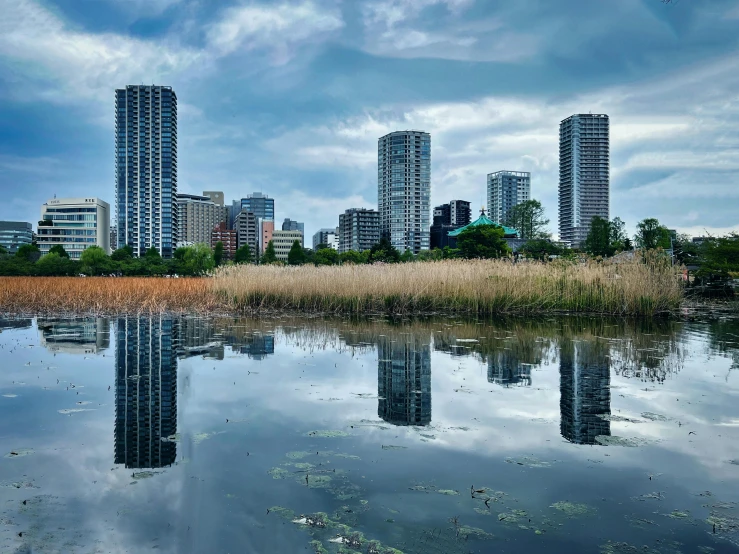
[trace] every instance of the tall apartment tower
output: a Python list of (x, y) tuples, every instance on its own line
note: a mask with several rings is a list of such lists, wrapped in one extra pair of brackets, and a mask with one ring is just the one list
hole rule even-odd
[(164, 258), (171, 258), (178, 238), (177, 195), (177, 98), (173, 88), (165, 86), (128, 85), (125, 89), (116, 89), (116, 123), (115, 127), (116, 163), (116, 221), (118, 232), (118, 248), (128, 245), (133, 248), (135, 256), (143, 256), (149, 247), (155, 247)]
[(428, 340), (411, 335), (407, 337), (398, 337), (397, 341), (385, 336), (380, 337), (377, 344), (378, 358), (378, 416), (383, 420), (393, 425), (402, 426), (428, 426), (431, 422), (431, 370), (430, 345)]
[(352, 208), (339, 215), (339, 253), (347, 252), (351, 250), (359, 252), (370, 249), (380, 241), (380, 214), (374, 210), (362, 208)]
[(178, 211), (178, 233), (177, 246), (184, 246), (199, 243), (209, 244), (212, 230), (221, 223), (227, 221), (228, 216), (226, 208), (217, 204), (207, 195), (201, 196), (181, 193), (176, 196)]
[(490, 219), (497, 224), (504, 224), (509, 210), (514, 206), (523, 202), (530, 200), (531, 176), (530, 172), (504, 171), (499, 171), (487, 175), (487, 192), (488, 214)]
[(378, 201), (381, 234), (389, 239), (393, 246), (401, 252), (409, 249), (414, 253), (430, 249), (430, 134), (420, 131), (401, 131), (388, 134), (378, 140)]
[(560, 155), (559, 200), (559, 230), (560, 240), (567, 242), (574, 246), (578, 246), (586, 239), (589, 232), (592, 218), (596, 216), (609, 220), (609, 116), (604, 114), (576, 114), (560, 122)]

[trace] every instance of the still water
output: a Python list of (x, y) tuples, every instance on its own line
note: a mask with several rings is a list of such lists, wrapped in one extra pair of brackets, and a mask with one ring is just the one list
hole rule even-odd
[(589, 552), (616, 553), (739, 552), (739, 322), (635, 322), (590, 318), (470, 322), (445, 319), (419, 322), (351, 321), (308, 319), (235, 320), (190, 318), (38, 319), (0, 321), (0, 551), (15, 553), (120, 553), (127, 552), (206, 553), (361, 552), (366, 553)]

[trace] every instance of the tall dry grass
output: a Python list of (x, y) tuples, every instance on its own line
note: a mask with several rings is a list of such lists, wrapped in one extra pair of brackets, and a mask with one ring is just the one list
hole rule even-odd
[(142, 313), (181, 313), (196, 312), (203, 313), (225, 309), (218, 305), (218, 298), (213, 293), (208, 280), (193, 278), (167, 279), (159, 278), (61, 277), (0, 277), (0, 312), (15, 313), (93, 313), (97, 314)]
[(620, 263), (528, 263), (512, 264), (508, 261), (494, 260), (421, 262), (391, 265), (350, 265), (325, 267), (235, 266), (220, 268), (211, 283), (214, 293), (234, 311), (276, 310), (352, 314), (375, 313), (407, 314), (437, 312), (450, 312), (478, 315), (502, 313), (581, 312), (626, 315), (651, 315), (675, 311), (682, 301), (683, 291), (678, 269), (658, 259), (649, 259), (646, 263), (637, 260)]

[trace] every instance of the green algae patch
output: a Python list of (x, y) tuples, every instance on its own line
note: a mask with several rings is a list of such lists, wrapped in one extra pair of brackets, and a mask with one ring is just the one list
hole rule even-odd
[(275, 467), (268, 470), (268, 474), (272, 476), (273, 479), (286, 479), (291, 473), (283, 468)]
[(204, 441), (209, 439), (217, 435), (225, 433), (225, 431), (219, 431), (221, 432), (204, 433), (200, 433), (193, 435), (193, 440), (194, 444), (199, 444)]
[(500, 522), (504, 522), (508, 524), (516, 524), (525, 519), (528, 520), (528, 513), (524, 510), (514, 509), (509, 512), (503, 513), (498, 514), (498, 519)]
[(596, 510), (585, 504), (580, 504), (563, 501), (552, 504), (550, 507), (560, 512), (569, 517), (576, 517), (590, 515), (594, 514)]
[(316, 438), (338, 438), (347, 437), (351, 435), (345, 431), (335, 430), (315, 430), (307, 433), (304, 436)]
[(667, 514), (669, 518), (676, 519), (686, 519), (690, 517), (690, 516), (689, 512), (685, 511), (681, 511), (675, 510), (668, 514)]
[(605, 446), (635, 447), (643, 446), (649, 443), (646, 439), (621, 437), (613, 435), (599, 435), (595, 437), (595, 441), (599, 444)]
[(532, 468), (544, 468), (551, 467), (552, 463), (551, 462), (539, 460), (538, 458), (531, 456), (522, 456), (524, 457), (516, 458), (509, 457), (504, 460), (508, 463)]
[(314, 455), (313, 453), (305, 451), (291, 451), (286, 454), (286, 457), (293, 460), (302, 459), (309, 456)]
[(435, 491), (439, 494), (450, 496), (455, 496), (459, 495), (459, 492), (455, 490), (445, 489), (442, 489)]
[(612, 542), (610, 541), (600, 546), (600, 554), (658, 554), (658, 551), (655, 550), (646, 546), (639, 547), (623, 542)]
[(267, 510), (267, 514), (273, 513), (285, 519), (289, 519), (291, 520), (295, 518), (295, 514), (292, 510), (279, 506), (273, 506)]

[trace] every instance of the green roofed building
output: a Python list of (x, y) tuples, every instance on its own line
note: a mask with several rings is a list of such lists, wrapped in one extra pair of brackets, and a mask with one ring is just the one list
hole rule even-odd
[(448, 236), (455, 239), (464, 231), (469, 228), (484, 225), (493, 225), (504, 228), (504, 238), (512, 238), (510, 239), (518, 238), (519, 234), (517, 230), (495, 223), (485, 215), (485, 210), (483, 207), (480, 217), (476, 220), (465, 226), (448, 233)]

